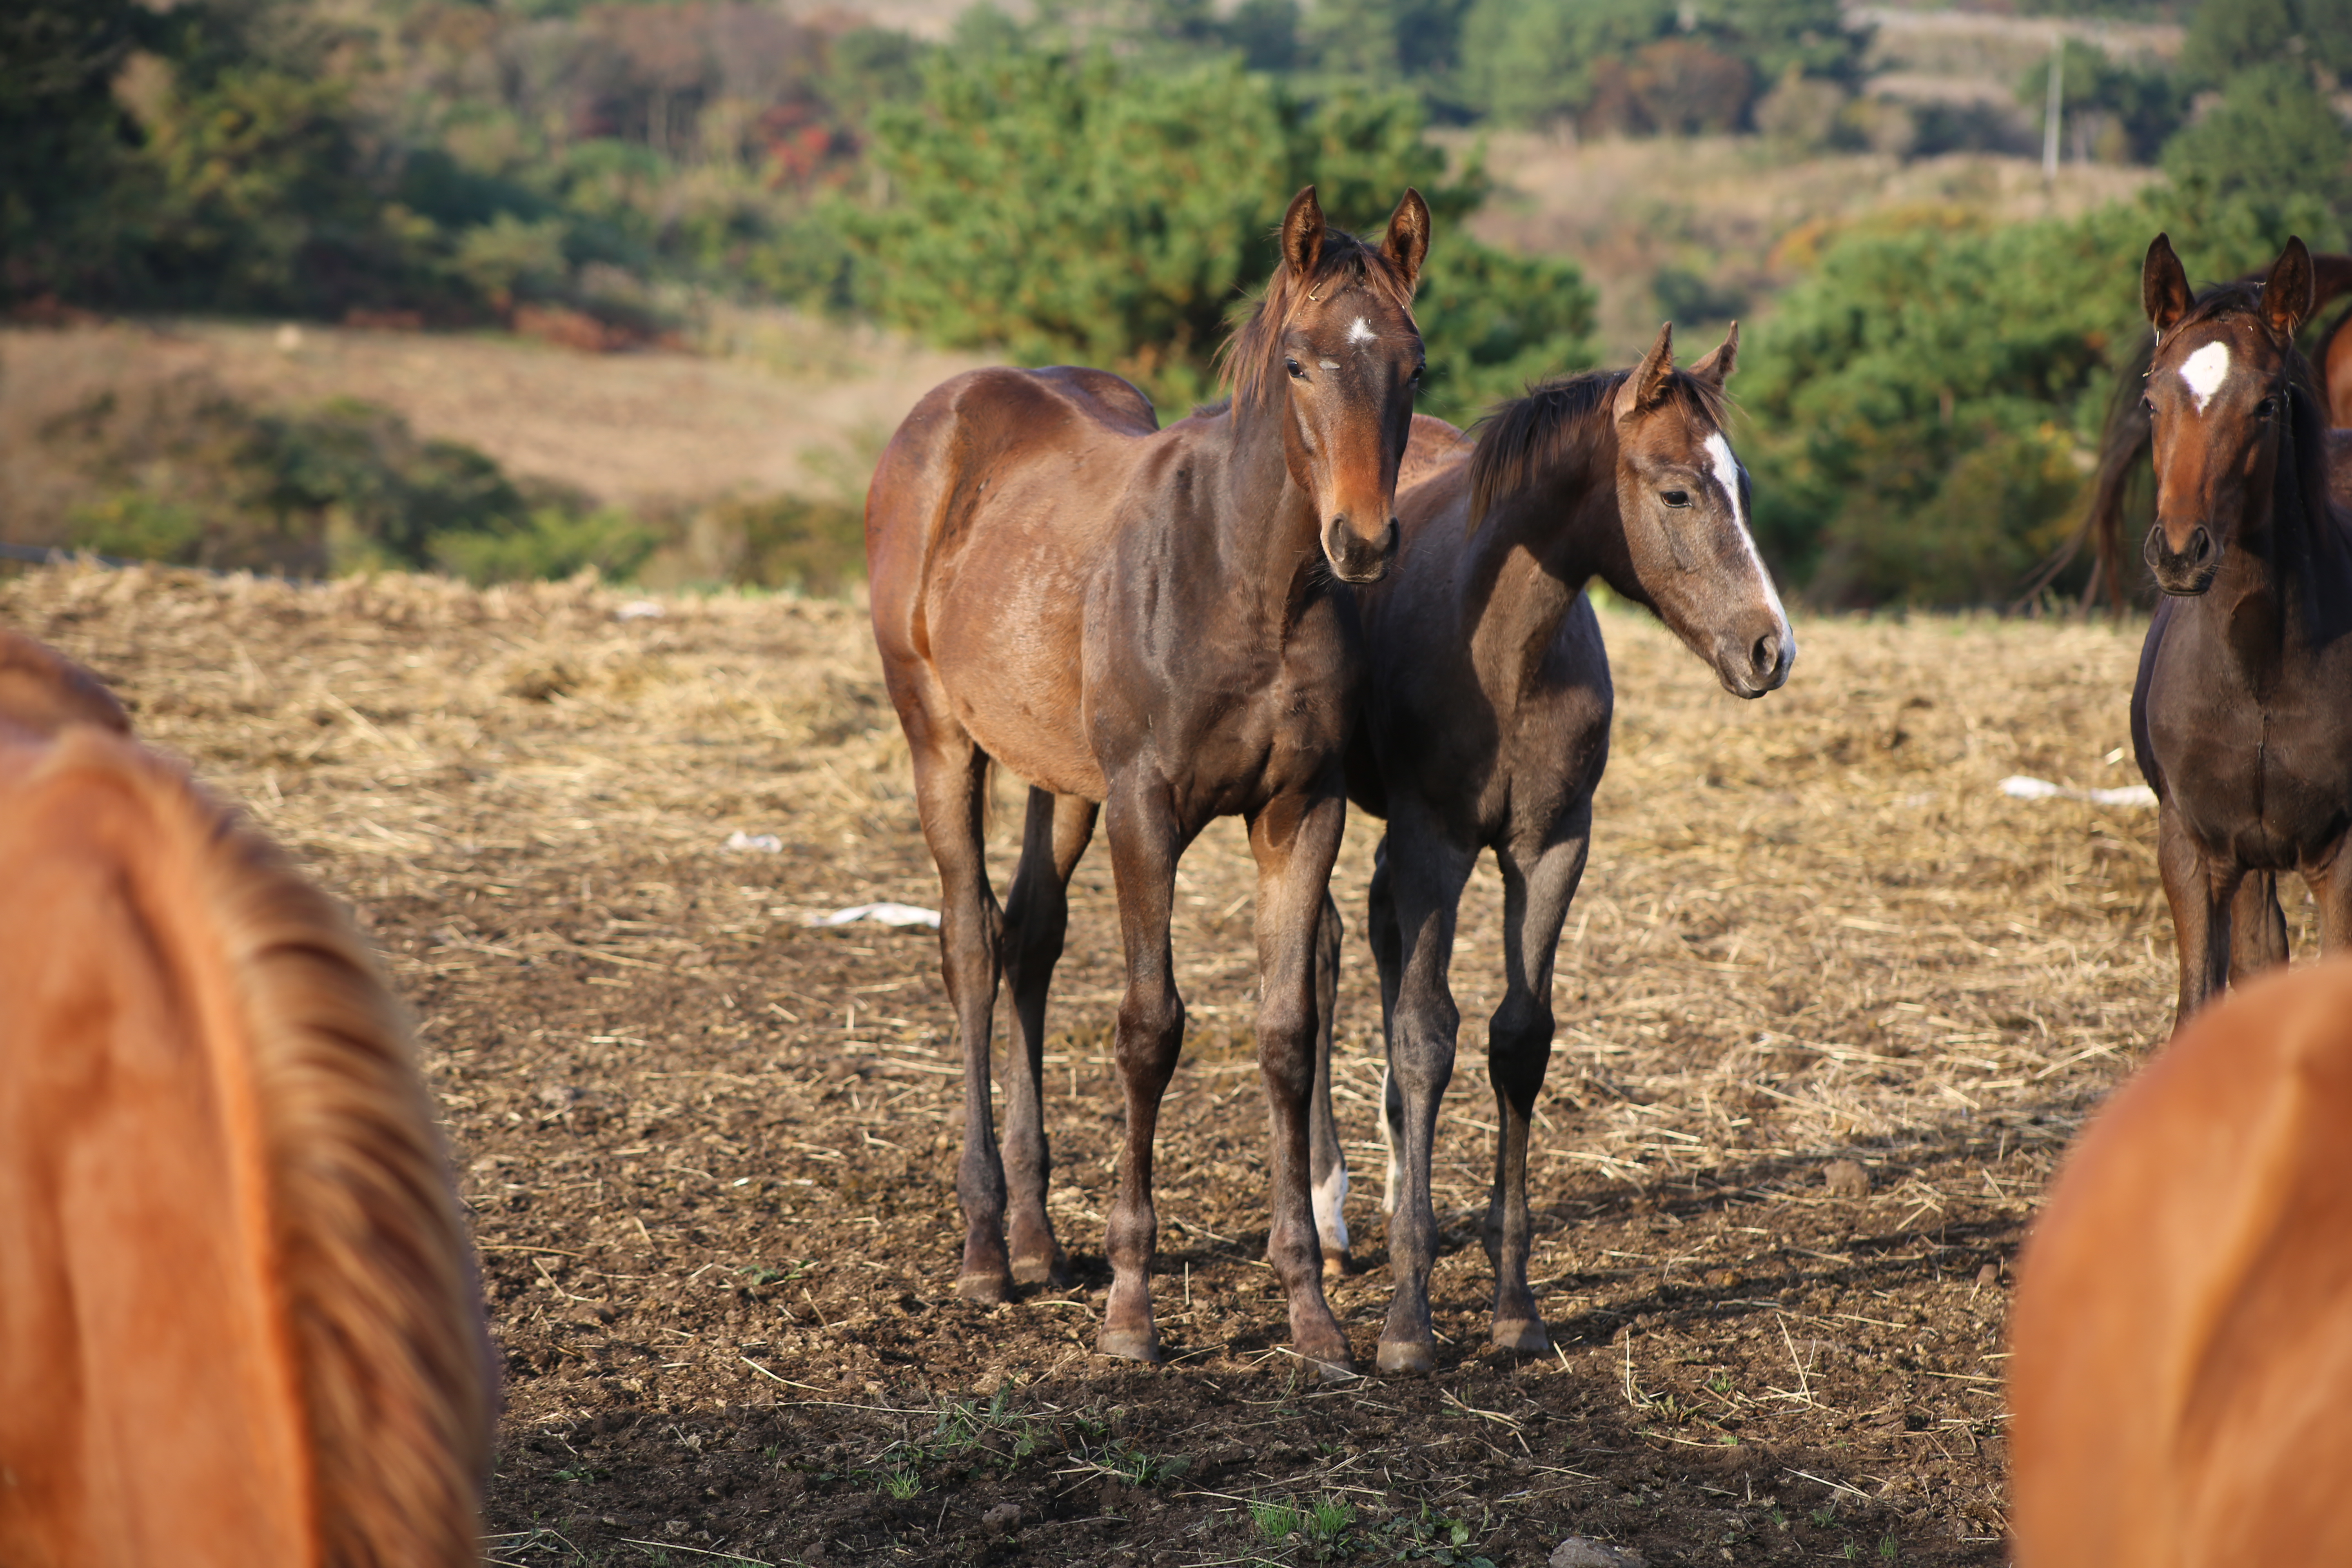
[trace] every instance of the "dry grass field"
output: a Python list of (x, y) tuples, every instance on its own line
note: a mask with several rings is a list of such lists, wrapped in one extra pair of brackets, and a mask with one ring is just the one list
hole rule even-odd
[[(1107, 1272), (1098, 1249), (1118, 1116), (1107, 1055), (1118, 977), (1107, 858), (1082, 866), (1046, 1070), (1057, 1217), (1079, 1284), (992, 1310), (957, 1302), (950, 1042), (929, 932), (805, 926), (809, 915), (876, 898), (935, 902), (898, 736), (855, 605), (719, 596), (640, 604), (586, 582), (488, 591), (400, 577), (316, 586), (60, 567), (0, 578), (0, 618), (90, 662), (131, 703), (140, 730), (251, 813), (355, 909), (411, 1005), (483, 1250), (509, 1403), (489, 1527), (499, 1563), (1541, 1562), (1565, 1533), (1625, 1542), (1653, 1563), (2002, 1561), (2001, 1331), (2008, 1264), (2062, 1142), (2168, 1023), (2172, 961), (2145, 810), (2004, 797), (2003, 775), (2117, 784), (2137, 628), (1944, 618), (1803, 621), (1792, 684), (1742, 705), (1645, 616), (1607, 611), (1621, 706), (1591, 871), (1569, 921), (1534, 1172), (1538, 1291), (1559, 1352), (1518, 1364), (1485, 1353), (1488, 1272), (1477, 1238), (1492, 1116), (1478, 1068), (1483, 1017), (1497, 997), (1499, 887), (1482, 873), (1456, 957), (1465, 1056), (1440, 1128), (1439, 1373), (1320, 1389), (1298, 1376), (1264, 1264), (1263, 1114), (1250, 1056), (1249, 858), (1237, 831), (1210, 832), (1184, 862), (1177, 954), (1194, 1026), (1162, 1126), (1162, 1368), (1089, 1353)], [(1386, 1301), (1373, 1121), (1379, 1049), (1369, 956), (1352, 932), (1339, 1022), (1341, 1113), (1359, 1173), (1349, 1215), (1367, 1270), (1339, 1283), (1334, 1303), (1367, 1362)], [(1354, 925), (1378, 826), (1358, 816), (1337, 879)], [(1019, 816), (1007, 784), (993, 847), (1001, 888)], [(780, 849), (726, 850), (736, 833), (774, 836)]]

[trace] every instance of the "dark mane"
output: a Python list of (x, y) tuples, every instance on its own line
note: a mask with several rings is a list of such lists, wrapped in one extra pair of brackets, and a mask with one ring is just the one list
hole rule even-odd
[[(1497, 405), (1475, 424), (1476, 447), (1471, 458), (1471, 525), (1475, 528), (1496, 500), (1529, 486), (1571, 446), (1582, 456), (1604, 437), (1614, 438), (1605, 415), (1616, 390), (1633, 372), (1629, 371), (1591, 371), (1539, 384), (1520, 397)], [(1720, 430), (1726, 425), (1727, 401), (1720, 388), (1676, 369), (1668, 377), (1669, 395), (1687, 411), (1702, 416)]]
[(1249, 317), (1234, 329), (1221, 351), (1222, 371), (1238, 402), (1252, 405), (1262, 394), (1281, 357), (1281, 336), (1307, 295), (1332, 298), (1328, 286), (1337, 285), (1341, 292), (1360, 287), (1412, 320), (1412, 289), (1379, 247), (1337, 227), (1327, 227), (1312, 278), (1303, 285), (1286, 264), (1280, 266)]

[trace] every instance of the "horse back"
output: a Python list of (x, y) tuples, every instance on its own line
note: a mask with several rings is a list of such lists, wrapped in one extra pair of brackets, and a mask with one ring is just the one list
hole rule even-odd
[(2035, 1226), (2011, 1317), (2011, 1521), (2020, 1568), (2352, 1562), (2352, 1515), (2341, 1507), (2341, 1479), (2352, 1458), (2352, 963), (2340, 959), (2260, 979), (2195, 1016), (2158, 1058), (2114, 1097), (2072, 1151)]
[(275, 852), (150, 752), (93, 722), (68, 722), (42, 739), (42, 716), (12, 704), (14, 725), (0, 724), (0, 1549), (10, 1568), (200, 1564), (471, 1564), (492, 1414), (492, 1380), (471, 1259), (426, 1100), (395, 1007), (342, 915)]
[(1129, 483), (1162, 441), (1150, 403), (1130, 384), (1102, 371), (1060, 366), (1040, 371), (982, 369), (949, 380), (923, 398), (898, 428), (878, 466), (866, 511), (870, 595), (877, 644), (901, 718), (919, 724), (949, 710), (987, 750), (1024, 777), (1064, 792), (1099, 795), (1100, 772), (1074, 727), (1038, 721), (1078, 710), (1086, 610), (1096, 575), (1109, 566)]

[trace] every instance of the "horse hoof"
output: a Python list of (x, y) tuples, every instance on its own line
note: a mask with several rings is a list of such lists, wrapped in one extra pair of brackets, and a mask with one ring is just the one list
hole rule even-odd
[(1354, 1272), (1354, 1267), (1349, 1253), (1344, 1249), (1325, 1248), (1322, 1258), (1322, 1272), (1327, 1279), (1338, 1279), (1345, 1277)]
[(1066, 1282), (1059, 1256), (1015, 1258), (1011, 1264), (1012, 1279), (1018, 1285), (1059, 1287)]
[(1315, 1370), (1320, 1383), (1329, 1384), (1353, 1380), (1360, 1375), (1353, 1365), (1352, 1358), (1343, 1352), (1335, 1356), (1302, 1355)]
[(1519, 1354), (1541, 1354), (1549, 1351), (1551, 1346), (1545, 1325), (1538, 1320), (1496, 1320), (1493, 1327), (1492, 1345), (1495, 1350)]
[(1098, 1352), (1111, 1356), (1157, 1364), (1163, 1358), (1155, 1330), (1135, 1331), (1116, 1331), (1106, 1328), (1098, 1336)]
[(1387, 1374), (1428, 1373), (1434, 1370), (1433, 1344), (1426, 1342), (1392, 1342), (1382, 1340), (1378, 1348), (1377, 1363), (1381, 1372)]
[(962, 1300), (986, 1305), (1003, 1304), (1013, 1299), (1013, 1282), (1010, 1274), (999, 1272), (979, 1272), (961, 1275), (956, 1283), (956, 1294)]

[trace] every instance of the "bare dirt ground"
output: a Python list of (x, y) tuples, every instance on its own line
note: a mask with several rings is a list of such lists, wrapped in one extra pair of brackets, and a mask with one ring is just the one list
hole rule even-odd
[[(1177, 952), (1194, 1026), (1162, 1126), (1159, 1298), (1172, 1363), (1150, 1369), (1093, 1356), (1117, 1108), (1107, 1056), (1118, 981), (1107, 858), (1082, 866), (1045, 1072), (1058, 1220), (1079, 1284), (991, 1310), (957, 1302), (952, 1045), (929, 932), (804, 926), (809, 914), (873, 899), (935, 901), (898, 737), (856, 607), (754, 598), (668, 599), (658, 616), (616, 617), (628, 596), (581, 583), (481, 592), (420, 578), (287, 584), (60, 567), (0, 579), (0, 617), (89, 662), (130, 700), (143, 733), (247, 808), (354, 907), (410, 1004), (482, 1248), (509, 1403), (488, 1523), (499, 1563), (1540, 1563), (1566, 1533), (1621, 1542), (1656, 1563), (2003, 1561), (2001, 1337), (2008, 1264), (2063, 1141), (2168, 1024), (2172, 962), (2145, 810), (2006, 799), (2002, 775), (2115, 784), (2138, 628), (1938, 618), (1804, 621), (1791, 687), (1741, 705), (1646, 618), (1609, 610), (1620, 719), (1585, 889), (1570, 917), (1534, 1172), (1538, 1290), (1559, 1353), (1517, 1363), (1485, 1352), (1490, 1281), (1478, 1235), (1492, 1116), (1478, 1068), (1483, 1017), (1497, 998), (1499, 888), (1481, 874), (1456, 958), (1465, 1056), (1441, 1125), (1436, 1322), (1449, 1350), (1434, 1376), (1316, 1386), (1286, 1354), (1264, 1247), (1263, 1112), (1250, 1054), (1249, 858), (1237, 832), (1210, 833), (1184, 863)], [(1386, 1302), (1373, 1115), (1379, 1054), (1370, 960), (1352, 933), (1339, 1027), (1360, 1272), (1333, 1295), (1367, 1363)], [(1337, 881), (1356, 925), (1377, 824), (1355, 818)], [(777, 837), (777, 851), (723, 849), (733, 832)], [(997, 815), (1000, 888), (1018, 816)]]

